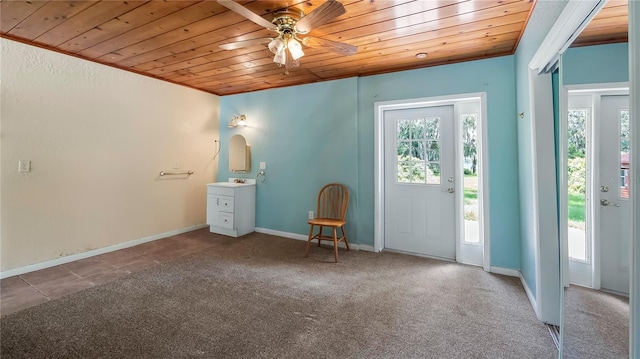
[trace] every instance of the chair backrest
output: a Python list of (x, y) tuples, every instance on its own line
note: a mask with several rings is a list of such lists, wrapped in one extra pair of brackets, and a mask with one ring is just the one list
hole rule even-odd
[(336, 183), (332, 183), (324, 186), (320, 191), (318, 195), (317, 206), (317, 218), (325, 218), (345, 220), (349, 201), (349, 193), (347, 187), (341, 184)]

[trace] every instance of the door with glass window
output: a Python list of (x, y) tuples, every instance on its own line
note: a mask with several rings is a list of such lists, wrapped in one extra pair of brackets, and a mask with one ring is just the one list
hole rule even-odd
[(455, 259), (454, 162), (454, 135), (453, 106), (438, 106), (392, 110), (384, 111), (385, 173), (385, 199), (384, 214), (385, 219), (384, 248), (446, 259)]
[(601, 96), (601, 117), (599, 125), (599, 187), (597, 191), (596, 203), (600, 210), (600, 226), (599, 231), (601, 276), (600, 281), (601, 288), (625, 294), (629, 292), (630, 248), (632, 224), (631, 207), (629, 192), (631, 184), (629, 167), (630, 163), (629, 96)]

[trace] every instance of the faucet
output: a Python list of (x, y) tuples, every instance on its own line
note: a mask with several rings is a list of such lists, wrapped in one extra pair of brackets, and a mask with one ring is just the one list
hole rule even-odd
[(241, 178), (237, 178), (233, 180), (235, 181), (233, 182), (238, 183), (245, 183), (245, 179)]

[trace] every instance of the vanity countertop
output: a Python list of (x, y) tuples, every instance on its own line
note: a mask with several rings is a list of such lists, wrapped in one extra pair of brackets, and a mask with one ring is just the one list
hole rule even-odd
[(218, 182), (214, 183), (208, 183), (207, 186), (226, 187), (231, 187), (231, 188), (235, 187), (254, 186), (256, 185), (255, 182), (251, 183), (247, 182), (243, 183), (229, 182)]

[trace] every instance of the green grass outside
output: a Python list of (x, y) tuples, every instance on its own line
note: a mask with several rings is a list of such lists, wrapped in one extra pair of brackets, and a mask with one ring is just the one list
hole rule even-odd
[(472, 200), (477, 200), (478, 196), (477, 194), (477, 190), (464, 189), (464, 203), (467, 204), (472, 204)]
[(569, 220), (575, 222), (585, 222), (586, 217), (585, 216), (585, 211), (586, 207), (585, 200), (585, 194), (572, 193), (568, 193)]
[[(569, 209), (569, 220), (575, 222), (585, 222), (585, 198), (584, 194), (568, 193)], [(476, 190), (464, 189), (464, 203), (468, 205), (473, 203), (473, 201), (477, 201), (478, 195)]]
[[(585, 201), (585, 194), (574, 193), (568, 192), (569, 221), (583, 226), (586, 218), (585, 215), (586, 206)], [(476, 189), (472, 189), (464, 188), (464, 204), (469, 205), (477, 203), (478, 194)], [(475, 177), (475, 175), (466, 174), (465, 177)]]

